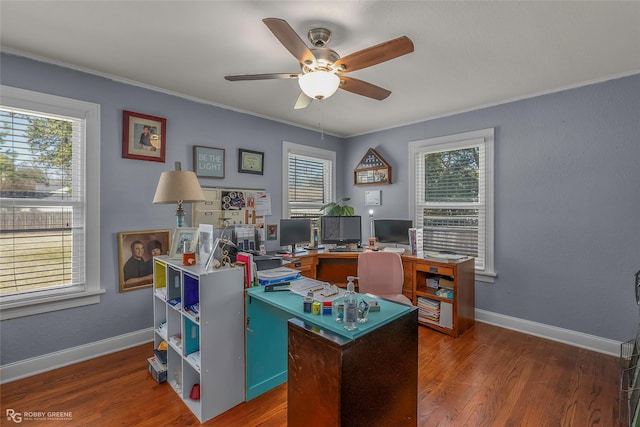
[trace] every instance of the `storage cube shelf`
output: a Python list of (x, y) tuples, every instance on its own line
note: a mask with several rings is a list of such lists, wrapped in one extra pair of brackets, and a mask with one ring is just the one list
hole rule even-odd
[[(213, 271), (202, 271), (199, 266), (183, 266), (165, 256), (154, 258), (154, 290), (153, 294), (154, 314), (154, 344), (156, 349), (164, 341), (168, 343), (167, 360), (167, 382), (196, 417), (202, 423), (244, 401), (244, 295), (243, 272), (240, 268), (225, 268)], [(199, 391), (193, 399), (191, 395), (195, 385), (199, 385)]]

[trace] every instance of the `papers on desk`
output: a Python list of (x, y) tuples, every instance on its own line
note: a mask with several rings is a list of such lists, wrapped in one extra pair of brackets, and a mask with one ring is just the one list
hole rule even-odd
[(265, 285), (294, 280), (300, 277), (300, 272), (294, 269), (285, 267), (272, 268), (274, 269), (261, 270), (257, 272), (260, 285)]
[(304, 297), (310, 292), (313, 292), (315, 300), (322, 302), (327, 301), (333, 301), (342, 297), (344, 298), (345, 290), (336, 286), (332, 286), (330, 283), (304, 277), (299, 278), (299, 279), (291, 281), (291, 292), (295, 293)]
[(424, 255), (425, 258), (430, 258), (439, 260), (450, 261), (458, 261), (464, 259), (468, 258), (467, 257), (466, 255), (454, 254), (450, 253), (432, 252), (425, 252)]

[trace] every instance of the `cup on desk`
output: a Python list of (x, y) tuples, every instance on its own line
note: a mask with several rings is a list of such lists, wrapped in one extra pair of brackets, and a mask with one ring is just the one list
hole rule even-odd
[(368, 314), (370, 310), (370, 306), (368, 304), (366, 305), (361, 305), (358, 307), (358, 311), (357, 318), (358, 323), (366, 323), (368, 320)]
[(188, 266), (195, 265), (196, 261), (195, 255), (195, 251), (191, 249), (191, 242), (189, 241), (185, 241), (183, 247), (183, 264), (184, 266)]
[(195, 252), (191, 252), (189, 253), (183, 253), (183, 265), (186, 266), (191, 266), (196, 264)]

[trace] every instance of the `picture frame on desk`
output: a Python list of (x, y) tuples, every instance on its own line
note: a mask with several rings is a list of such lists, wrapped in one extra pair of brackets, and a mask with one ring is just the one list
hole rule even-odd
[(198, 240), (199, 228), (193, 227), (179, 227), (181, 228), (176, 228), (170, 250), (169, 255), (169, 259), (181, 259), (184, 252), (185, 243), (188, 245), (187, 253), (195, 251)]
[(148, 231), (118, 232), (118, 249), (119, 291), (122, 292), (151, 287), (153, 282), (153, 256), (162, 255), (167, 255), (171, 239), (171, 230), (152, 230)]
[(122, 158), (160, 162), (165, 162), (166, 148), (166, 119), (159, 117), (123, 110), (123, 119)]

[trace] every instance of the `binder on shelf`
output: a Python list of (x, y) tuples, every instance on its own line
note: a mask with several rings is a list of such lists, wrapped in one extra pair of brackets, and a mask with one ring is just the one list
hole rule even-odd
[(453, 307), (451, 303), (445, 302), (440, 302), (440, 313), (439, 326), (447, 328), (453, 328)]
[(423, 257), (423, 228), (409, 228), (408, 232), (409, 234), (409, 238), (411, 253), (414, 256)]
[(244, 267), (245, 279), (245, 288), (249, 288), (253, 286), (254, 280), (252, 264), (253, 266), (253, 255), (249, 253), (242, 252), (238, 252), (236, 256), (236, 260), (238, 264), (242, 265)]

